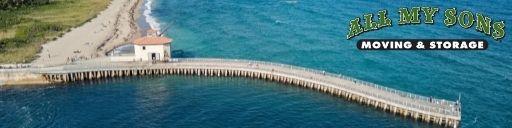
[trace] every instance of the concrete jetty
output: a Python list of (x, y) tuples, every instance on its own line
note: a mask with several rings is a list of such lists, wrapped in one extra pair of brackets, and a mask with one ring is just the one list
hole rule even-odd
[(4, 69), (0, 69), (0, 83), (5, 85), (26, 84), (64, 83), (69, 82), (119, 77), (147, 75), (187, 75), (237, 77), (247, 77), (272, 81), (313, 89), (336, 96), (394, 114), (414, 119), (447, 127), (458, 127), (461, 119), (461, 107), (460, 103), (441, 99), (431, 98), (397, 90), (374, 84), (338, 74), (332, 74), (327, 72), (289, 65), (283, 64), (259, 61), (227, 59), (185, 58), (173, 59), (168, 62), (151, 63), (147, 62), (116, 62), (71, 64), (58, 66), (46, 67), (39, 67), (29, 66), (22, 68)]

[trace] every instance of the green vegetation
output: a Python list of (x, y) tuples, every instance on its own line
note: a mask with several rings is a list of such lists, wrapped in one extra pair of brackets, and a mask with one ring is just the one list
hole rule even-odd
[(37, 52), (41, 49), (41, 45), (48, 41), (54, 40), (72, 28), (79, 26), (93, 18), (100, 12), (106, 8), (110, 2), (110, 0), (0, 0), (0, 63), (25, 63), (35, 59)]
[(23, 6), (31, 6), (36, 5), (47, 4), (53, 1), (54, 0), (0, 0), (0, 9), (4, 9), (2, 10), (8, 9), (12, 9), (17, 8)]

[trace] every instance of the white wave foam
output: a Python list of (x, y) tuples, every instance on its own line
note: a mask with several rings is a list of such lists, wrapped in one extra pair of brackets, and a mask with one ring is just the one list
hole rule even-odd
[(293, 4), (297, 4), (298, 2), (298, 0), (288, 0), (283, 2), (286, 2), (284, 3)]
[(146, 0), (145, 6), (145, 10), (144, 10), (143, 14), (145, 17), (146, 22), (148, 23), (152, 30), (153, 29), (159, 31), (160, 29), (160, 25), (157, 21), (152, 15), (151, 17), (152, 10), (152, 6), (151, 8), (153, 0)]

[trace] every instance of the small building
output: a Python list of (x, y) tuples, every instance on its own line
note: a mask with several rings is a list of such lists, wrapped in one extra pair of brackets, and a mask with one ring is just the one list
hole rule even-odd
[(110, 54), (111, 61), (165, 61), (171, 59), (171, 51), (170, 44), (172, 41), (172, 39), (164, 37), (159, 36), (155, 30), (147, 30), (147, 36), (139, 38), (134, 40), (133, 44), (125, 46), (122, 46), (113, 50)]

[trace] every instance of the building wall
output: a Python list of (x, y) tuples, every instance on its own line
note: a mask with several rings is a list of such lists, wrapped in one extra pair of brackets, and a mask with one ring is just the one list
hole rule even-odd
[(173, 56), (171, 56), (171, 52), (172, 52), (170, 44), (166, 45), (165, 45), (164, 51), (165, 50), (164, 52), (168, 55), (166, 56), (167, 58), (165, 59), (169, 59)]
[[(164, 54), (166, 50), (164, 49), (169, 45), (134, 45), (135, 51), (135, 60), (138, 61), (151, 61), (151, 53), (157, 53), (156, 60), (164, 60)], [(145, 49), (142, 48), (145, 47)]]

